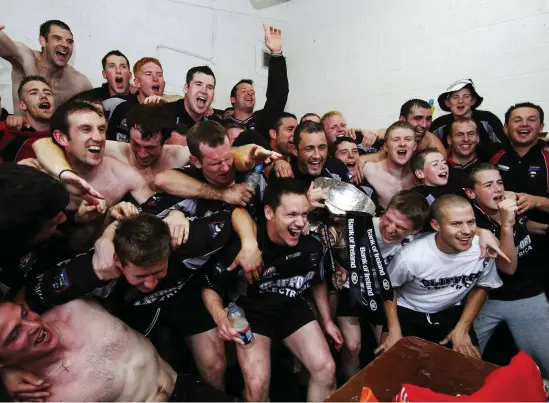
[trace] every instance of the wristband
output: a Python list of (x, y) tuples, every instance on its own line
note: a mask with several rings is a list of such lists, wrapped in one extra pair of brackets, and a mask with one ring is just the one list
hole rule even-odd
[(59, 173), (58, 177), (60, 182), (61, 180), (62, 182), (61, 176), (64, 172), (68, 171), (71, 172), (76, 175), (76, 173), (71, 169), (64, 169)]

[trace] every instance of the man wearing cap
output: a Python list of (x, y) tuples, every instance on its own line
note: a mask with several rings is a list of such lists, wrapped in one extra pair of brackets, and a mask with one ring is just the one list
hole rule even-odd
[(508, 139), (504, 132), (502, 123), (497, 116), (488, 111), (481, 111), (477, 109), (483, 101), (483, 97), (478, 94), (471, 79), (462, 79), (451, 84), (446, 91), (438, 97), (438, 102), (441, 109), (451, 113), (439, 117), (432, 122), (430, 130), (438, 136), (447, 147), (448, 145), (447, 140), (453, 120), (459, 117), (470, 117), (477, 123), (480, 144), (497, 143), (508, 144)]

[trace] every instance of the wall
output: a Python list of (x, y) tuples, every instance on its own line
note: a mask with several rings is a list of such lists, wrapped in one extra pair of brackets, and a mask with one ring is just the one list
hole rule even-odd
[[(290, 109), (299, 114), (310, 112), (322, 113), (331, 109), (341, 109), (351, 125), (363, 127), (385, 127), (397, 119), (400, 106), (410, 98), (436, 99), (451, 83), (461, 78), (472, 78), (484, 100), (482, 108), (490, 110), (502, 118), (506, 109), (514, 102), (529, 100), (540, 104), (549, 113), (549, 0), (354, 0), (292, 0), (290, 4), (289, 31), (287, 35), (291, 85)], [(437, 104), (437, 117), (441, 111)]]
[[(264, 102), (266, 71), (261, 68), (259, 56), (263, 45), (262, 22), (278, 24), (283, 30), (291, 90), (287, 110), (299, 114), (311, 111), (322, 113), (331, 109), (341, 109), (352, 126), (383, 127), (396, 120), (401, 103), (413, 97), (436, 98), (452, 82), (461, 78), (472, 78), (485, 99), (482, 107), (502, 117), (508, 106), (515, 102), (529, 100), (540, 104), (549, 112), (549, 0), (295, 0), (260, 11), (253, 10), (248, 0), (0, 0), (0, 23), (4, 23), (8, 34), (34, 48), (38, 47), (37, 33), (39, 24), (50, 17), (65, 20), (74, 30), (76, 45), (71, 63), (97, 85), (102, 83), (100, 60), (109, 49), (118, 48), (127, 54), (132, 63), (144, 55), (159, 56), (164, 65), (168, 92), (180, 93), (186, 69), (206, 61), (157, 46), (163, 45), (213, 58), (211, 64), (218, 78), (215, 106), (221, 108), (229, 105), (229, 92), (233, 84), (243, 76), (255, 79), (259, 106)], [(11, 94), (2, 86), (9, 82), (8, 64), (0, 60), (0, 92), (10, 106)]]
[[(0, 24), (6, 25), (5, 32), (13, 38), (35, 49), (39, 49), (38, 26), (47, 19), (61, 19), (69, 25), (74, 34), (75, 46), (70, 63), (89, 78), (95, 87), (102, 84), (101, 59), (109, 50), (118, 49), (127, 55), (132, 64), (143, 56), (158, 57), (163, 64), (167, 84), (166, 92), (182, 94), (186, 71), (192, 66), (206, 64), (212, 67), (217, 78), (215, 107), (223, 108), (230, 105), (229, 94), (234, 83), (244, 77), (256, 80), (259, 103), (265, 102), (267, 71), (261, 67), (260, 53), (263, 48), (263, 23), (274, 24), (286, 29), (284, 17), (287, 4), (257, 12), (247, 0), (38, 0), (0, 0)], [(0, 92), (5, 106), (11, 111), (12, 107), (10, 84), (10, 65), (0, 58)], [(194, 57), (177, 50), (184, 50), (204, 57)]]

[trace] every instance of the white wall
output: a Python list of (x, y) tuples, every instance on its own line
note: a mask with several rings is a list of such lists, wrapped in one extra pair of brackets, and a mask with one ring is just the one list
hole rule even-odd
[[(263, 47), (263, 23), (273, 24), (285, 29), (286, 4), (257, 12), (247, 0), (0, 0), (0, 24), (6, 25), (5, 32), (14, 39), (39, 50), (38, 28), (41, 23), (49, 19), (60, 19), (69, 25), (74, 34), (75, 48), (70, 63), (89, 78), (96, 87), (104, 81), (101, 75), (101, 59), (109, 50), (118, 49), (127, 55), (131, 64), (145, 56), (159, 57), (163, 65), (167, 83), (166, 92), (181, 94), (186, 72), (191, 66), (207, 64), (211, 66), (217, 78), (215, 107), (223, 108), (230, 105), (229, 97), (230, 89), (240, 78), (252, 78), (256, 83), (259, 102), (264, 103), (267, 77), (267, 71), (261, 68), (260, 54)], [(10, 85), (10, 64), (0, 59), (0, 92), (3, 104), (11, 111), (12, 105)], [(213, 60), (206, 60), (164, 48), (157, 48), (160, 45), (193, 53)]]
[[(461, 78), (472, 78), (485, 99), (482, 107), (502, 117), (508, 106), (515, 102), (528, 100), (541, 104), (549, 114), (549, 0), (295, 0), (261, 11), (254, 10), (248, 0), (0, 0), (0, 23), (7, 25), (5, 31), (14, 38), (37, 48), (38, 25), (46, 19), (55, 18), (66, 21), (73, 30), (76, 43), (72, 63), (98, 86), (102, 82), (100, 60), (108, 50), (118, 48), (128, 55), (132, 63), (142, 56), (159, 56), (164, 66), (169, 92), (181, 92), (186, 69), (205, 61), (174, 51), (156, 48), (163, 45), (214, 58), (211, 64), (218, 78), (215, 106), (221, 108), (229, 105), (229, 92), (234, 82), (243, 77), (255, 79), (259, 105), (264, 102), (266, 73), (260, 66), (259, 56), (263, 41), (262, 22), (273, 23), (282, 26), (289, 69), (290, 95), (287, 110), (299, 114), (312, 111), (320, 114), (331, 109), (341, 109), (352, 126), (383, 127), (397, 119), (400, 105), (411, 97), (435, 98), (452, 82)], [(0, 60), (0, 92), (11, 107), (8, 64)]]
[(323, 113), (331, 109), (341, 109), (351, 125), (363, 127), (385, 127), (397, 119), (400, 107), (409, 98), (435, 99), (436, 115), (441, 113), (435, 98), (451, 83), (461, 78), (472, 78), (484, 100), (482, 108), (490, 110), (502, 118), (506, 109), (513, 103), (528, 100), (538, 103), (549, 113), (549, 0), (291, 0), (290, 5), (288, 45), (291, 86), (289, 109), (299, 114), (307, 112)]

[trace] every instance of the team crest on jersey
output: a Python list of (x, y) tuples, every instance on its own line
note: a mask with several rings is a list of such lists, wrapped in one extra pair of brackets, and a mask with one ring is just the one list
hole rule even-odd
[(369, 304), (371, 310), (373, 311), (377, 311), (378, 306), (377, 305), (376, 301), (372, 300), (371, 300)]
[(61, 292), (65, 290), (70, 286), (70, 282), (65, 270), (61, 270), (61, 271), (58, 276), (56, 276), (53, 280), (52, 284), (52, 288), (54, 292)]
[(19, 269), (22, 270), (26, 275), (31, 270), (35, 262), (35, 253), (33, 252), (29, 252), (22, 257), (19, 262)]
[(538, 166), (530, 166), (528, 170), (528, 171), (530, 178), (534, 179), (536, 177), (540, 170), (540, 167)]
[(277, 272), (276, 273), (276, 269), (274, 266), (270, 266), (272, 267), (267, 268), (264, 272), (262, 276), (264, 278), (268, 278), (274, 276)]
[(213, 222), (208, 225), (209, 228), (213, 238), (215, 238), (222, 230), (224, 226), (224, 222)]

